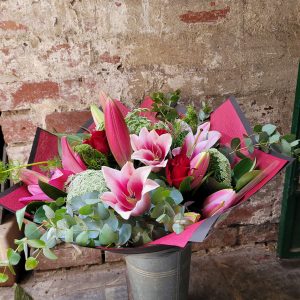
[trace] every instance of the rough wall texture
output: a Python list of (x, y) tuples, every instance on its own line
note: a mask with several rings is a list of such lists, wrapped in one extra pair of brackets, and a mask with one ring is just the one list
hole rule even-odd
[[(1, 125), (8, 147), (9, 158), (26, 160), (36, 126), (59, 131), (71, 131), (87, 119), (89, 103), (96, 102), (99, 91), (104, 90), (114, 97), (120, 98), (130, 106), (134, 106), (149, 92), (159, 90), (167, 91), (180, 88), (186, 102), (193, 101), (197, 104), (203, 98), (217, 105), (229, 95), (235, 95), (251, 123), (272, 121), (285, 131), (289, 130), (294, 95), (297, 66), (300, 50), (300, 1), (268, 0), (205, 1), (191, 0), (182, 1), (174, 0), (87, 1), (31, 0), (1, 0), (0, 5), (0, 87)], [(276, 241), (280, 208), (282, 176), (278, 176), (250, 201), (237, 208), (221, 223), (205, 244), (195, 246), (194, 250), (200, 250)]]

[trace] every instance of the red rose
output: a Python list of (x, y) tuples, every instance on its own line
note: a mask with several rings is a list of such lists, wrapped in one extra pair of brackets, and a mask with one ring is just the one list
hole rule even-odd
[(166, 130), (164, 129), (155, 129), (156, 132), (159, 136), (166, 133), (170, 133)]
[(182, 152), (176, 156), (172, 159), (169, 159), (167, 164), (166, 167), (166, 174), (167, 182), (172, 186), (174, 186), (178, 189), (181, 183), (185, 178), (189, 176), (190, 166), (190, 160), (184, 152)]
[(110, 150), (107, 140), (105, 130), (101, 130), (103, 131), (93, 131), (90, 138), (86, 140), (83, 141), (84, 144), (88, 144), (95, 149), (104, 154), (107, 155), (109, 154)]

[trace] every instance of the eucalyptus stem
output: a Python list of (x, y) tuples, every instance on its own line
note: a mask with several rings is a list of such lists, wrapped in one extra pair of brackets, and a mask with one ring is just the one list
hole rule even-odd
[(34, 166), (44, 164), (48, 164), (48, 161), (41, 161), (43, 162), (38, 162), (27, 164), (22, 165), (13, 167), (9, 169), (1, 171), (0, 172), (0, 173), (4, 173), (11, 172), (11, 171), (27, 167), (32, 166)]

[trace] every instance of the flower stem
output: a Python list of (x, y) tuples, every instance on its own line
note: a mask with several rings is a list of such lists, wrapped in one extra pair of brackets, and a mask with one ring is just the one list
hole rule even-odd
[(27, 164), (22, 165), (14, 167), (11, 168), (6, 170), (0, 171), (0, 173), (5, 173), (10, 172), (14, 170), (23, 168), (31, 166), (39, 165), (44, 164), (48, 164), (48, 161), (40, 161), (42, 162), (38, 162)]

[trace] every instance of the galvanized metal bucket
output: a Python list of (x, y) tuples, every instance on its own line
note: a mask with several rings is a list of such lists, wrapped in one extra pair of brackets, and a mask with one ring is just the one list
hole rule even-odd
[(167, 250), (143, 254), (133, 254), (125, 257), (127, 268), (127, 275), (130, 293), (133, 300), (185, 300), (188, 298), (189, 276), (190, 272), (191, 252), (191, 245), (190, 243), (184, 248), (173, 247)]

